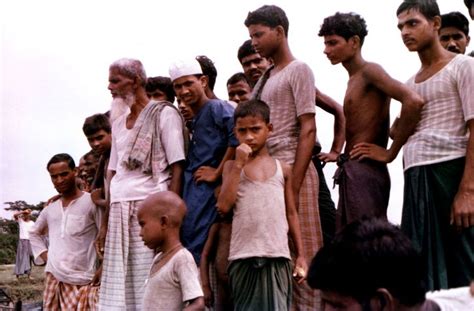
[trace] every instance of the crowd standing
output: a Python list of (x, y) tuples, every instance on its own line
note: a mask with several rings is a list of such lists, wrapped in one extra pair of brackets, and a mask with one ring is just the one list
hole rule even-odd
[[(364, 18), (356, 13), (337, 13), (324, 19), (319, 32), (325, 43), (324, 52), (332, 64), (342, 64), (350, 76), (342, 106), (316, 88), (311, 67), (293, 56), (288, 42), (289, 22), (283, 9), (269, 4), (250, 12), (244, 22), (251, 37), (237, 49), (242, 71), (227, 79), (228, 100), (219, 99), (213, 91), (218, 73), (211, 59), (201, 55), (171, 63), (168, 77), (148, 77), (140, 60), (123, 58), (109, 65), (109, 89), (113, 99), (110, 111), (85, 118), (83, 130), (91, 148), (77, 168), (71, 156), (65, 153), (54, 155), (46, 166), (58, 195), (52, 198), (28, 231), (36, 264), (47, 263), (43, 304), (45, 310), (276, 310), (443, 310), (450, 296), (444, 293), (425, 296), (426, 291), (461, 289), (462, 307), (473, 306), (468, 287), (474, 277), (474, 99), (470, 86), (474, 85), (474, 59), (464, 55), (469, 41), (469, 22), (459, 11), (441, 15), (435, 0), (404, 0), (396, 11), (403, 44), (420, 57), (421, 67), (405, 84), (391, 78), (380, 65), (364, 60), (361, 49), (368, 29)], [(405, 185), (401, 230), (388, 223), (386, 214), (390, 191), (390, 177), (386, 165), (394, 160), (403, 147)], [(316, 105), (334, 116), (334, 137), (330, 150), (324, 153), (317, 137)], [(323, 167), (326, 162), (337, 162), (338, 168), (334, 177), (340, 189), (337, 210), (325, 181)], [(17, 275), (29, 273), (27, 245), (23, 234), (18, 248)], [(401, 102), (400, 115), (391, 127), (389, 115), (391, 98)], [(29, 212), (14, 215), (22, 225)], [(473, 18), (474, 1), (464, 1)]]

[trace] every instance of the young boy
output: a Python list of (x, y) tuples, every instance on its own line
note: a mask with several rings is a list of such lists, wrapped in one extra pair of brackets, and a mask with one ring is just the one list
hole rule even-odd
[(227, 88), (229, 100), (234, 102), (238, 104), (251, 98), (252, 91), (252, 87), (250, 86), (250, 82), (247, 77), (244, 73), (239, 72), (231, 76), (227, 81)]
[(190, 252), (181, 245), (179, 233), (182, 222), (186, 212), (185, 202), (176, 194), (170, 191), (164, 191), (149, 196), (144, 200), (138, 211), (138, 222), (140, 226), (140, 236), (147, 247), (158, 252), (153, 261), (144, 291), (143, 306), (144, 310), (165, 310), (169, 311), (188, 310), (204, 310), (204, 301), (197, 268)]
[(150, 100), (161, 101), (167, 101), (173, 103), (175, 99), (175, 94), (173, 89), (172, 82), (170, 78), (161, 76), (151, 77), (147, 78), (147, 82), (146, 83), (145, 88), (147, 95)]
[[(346, 141), (345, 152), (339, 157), (338, 162), (339, 167), (335, 176), (336, 181), (339, 185), (339, 202), (337, 212), (337, 225), (339, 229), (347, 224), (364, 216), (386, 218), (390, 189), (390, 178), (386, 163), (393, 161), (404, 143), (413, 131), (418, 121), (423, 101), (421, 97), (399, 82), (393, 79), (377, 64), (365, 61), (360, 52), (367, 32), (365, 20), (360, 16), (354, 13), (338, 13), (325, 19), (318, 35), (324, 37), (325, 48), (324, 52), (333, 65), (341, 63), (348, 72), (349, 80), (344, 101), (344, 111), (346, 119), (346, 128), (345, 133)], [(389, 111), (391, 97), (402, 103), (402, 108), (400, 122), (400, 130), (394, 139), (390, 149), (386, 150), (389, 130)]]
[(296, 257), (293, 275), (300, 284), (304, 281), (307, 266), (303, 251), (300, 228), (292, 186), (291, 169), (289, 165), (271, 157), (266, 146), (268, 136), (272, 130), (269, 107), (261, 100), (251, 100), (238, 106), (234, 114), (235, 134), (240, 143), (236, 150), (235, 160), (225, 163), (222, 188), (218, 200), (217, 206), (219, 214), (226, 214), (233, 210), (234, 214), (229, 255), (230, 264), (228, 269), (235, 310), (289, 310), (292, 296), (292, 271), (288, 240), (288, 233), (292, 239)]

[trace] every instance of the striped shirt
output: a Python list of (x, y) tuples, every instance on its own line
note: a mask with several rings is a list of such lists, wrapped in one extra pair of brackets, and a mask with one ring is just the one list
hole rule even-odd
[(421, 113), (421, 119), (414, 133), (408, 140), (404, 147), (404, 160), (405, 170), (417, 166), (426, 165), (448, 161), (465, 156), (469, 134), (466, 123), (469, 120), (474, 118), (474, 94), (472, 90), (474, 83), (474, 59), (463, 55), (457, 55), (443, 68), (428, 79), (419, 83), (415, 83), (415, 76), (409, 79), (406, 84), (426, 100)]

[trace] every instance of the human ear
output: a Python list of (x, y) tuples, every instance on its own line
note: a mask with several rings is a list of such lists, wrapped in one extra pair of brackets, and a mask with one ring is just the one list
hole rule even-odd
[(394, 298), (388, 290), (384, 288), (379, 288), (374, 295), (370, 300), (371, 310), (388, 311), (396, 311), (397, 307), (395, 303)]
[(435, 29), (438, 34), (441, 27), (441, 17), (439, 16), (435, 16), (432, 21), (433, 22), (433, 26)]
[(207, 76), (206, 75), (202, 75), (199, 79), (204, 89), (208, 86), (208, 80), (209, 80)]
[(270, 133), (271, 132), (273, 131), (273, 124), (272, 123), (268, 123), (267, 126), (267, 127)]

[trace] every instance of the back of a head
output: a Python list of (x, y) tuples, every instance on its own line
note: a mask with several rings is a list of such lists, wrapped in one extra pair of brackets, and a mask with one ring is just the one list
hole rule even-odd
[(109, 118), (104, 114), (98, 113), (100, 114), (95, 114), (86, 118), (83, 125), (83, 131), (86, 136), (89, 136), (95, 134), (100, 131), (103, 130), (108, 133), (111, 133), (111, 127)]
[(308, 283), (311, 287), (325, 291), (329, 291), (352, 297), (362, 304), (375, 296), (377, 289), (384, 288), (404, 306), (414, 306), (421, 303), (425, 300), (425, 289), (422, 277), (422, 271), (420, 258), (411, 244), (410, 240), (396, 227), (383, 220), (377, 219), (367, 219), (353, 222), (346, 226), (335, 238), (332, 243), (320, 249), (313, 260), (308, 273)]
[(144, 201), (142, 205), (142, 208), (146, 206), (146, 208), (151, 210), (152, 214), (156, 217), (160, 217), (166, 215), (170, 221), (170, 223), (173, 227), (178, 228), (181, 226), (183, 220), (186, 213), (186, 205), (184, 201), (175, 193), (171, 191), (162, 191), (157, 193), (149, 195)]
[(335, 35), (343, 37), (346, 41), (354, 36), (358, 36), (360, 39), (360, 44), (362, 47), (364, 40), (365, 36), (368, 34), (367, 27), (365, 20), (359, 15), (355, 13), (342, 13), (338, 12), (334, 15), (325, 18), (318, 34), (320, 36), (324, 36)]
[(257, 117), (261, 117), (267, 124), (270, 123), (270, 109), (268, 105), (264, 101), (257, 99), (252, 99), (241, 103), (235, 108), (234, 115), (234, 123), (237, 123), (237, 118), (243, 118), (248, 116)]
[(238, 52), (238, 59), (240, 63), (242, 63), (242, 59), (247, 56), (252, 55), (257, 53), (255, 49), (252, 44), (252, 42), (251, 40), (247, 40), (239, 47)]
[(433, 20), (436, 16), (440, 16), (440, 11), (436, 0), (404, 0), (400, 5), (397, 10), (396, 14), (397, 16), (406, 11), (413, 10), (420, 12), (425, 18), (429, 20)]
[(151, 93), (157, 90), (159, 90), (163, 92), (166, 96), (168, 101), (172, 103), (174, 102), (175, 98), (175, 94), (172, 83), (171, 79), (168, 77), (158, 76), (156, 77), (152, 77), (148, 78), (145, 87), (145, 89), (147, 93)]
[(279, 7), (274, 5), (264, 5), (256, 10), (248, 13), (248, 15), (244, 23), (247, 28), (251, 25), (257, 25), (259, 24), (274, 28), (278, 26), (282, 26), (284, 30), (286, 38), (287, 36), (288, 38), (289, 22), (285, 12)]
[(234, 74), (228, 79), (226, 84), (227, 86), (238, 83), (238, 82), (242, 81), (246, 83), (247, 83), (250, 87), (251, 83), (245, 74), (241, 72), (239, 72)]
[(48, 162), (46, 168), (49, 169), (50, 165), (62, 162), (66, 162), (69, 168), (71, 169), (75, 169), (75, 163), (73, 159), (69, 154), (65, 153), (61, 153), (54, 155)]
[(441, 15), (441, 29), (444, 28), (449, 27), (453, 27), (461, 31), (467, 36), (469, 36), (469, 23), (468, 19), (461, 13), (456, 11), (455, 12), (451, 12), (446, 14)]
[(139, 60), (127, 58), (123, 58), (116, 61), (110, 65), (109, 70), (117, 69), (120, 74), (125, 76), (131, 79), (139, 81), (141, 86), (145, 86), (147, 79), (146, 73), (142, 63)]
[(199, 63), (202, 69), (202, 73), (208, 77), (208, 81), (209, 87), (213, 92), (216, 81), (217, 75), (217, 70), (212, 60), (206, 56), (205, 55), (201, 55), (196, 57), (196, 59)]

